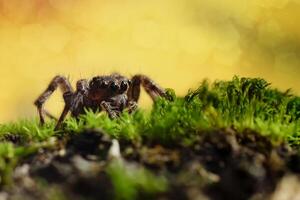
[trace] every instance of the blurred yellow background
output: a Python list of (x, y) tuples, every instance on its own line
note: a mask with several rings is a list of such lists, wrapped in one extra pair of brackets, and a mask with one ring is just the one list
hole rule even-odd
[[(32, 103), (39, 94), (44, 90), (51, 78), (57, 74), (63, 74), (70, 77), (73, 84), (80, 78), (88, 78), (95, 75), (119, 72), (129, 76), (138, 73), (147, 74), (164, 87), (174, 88), (179, 95), (185, 94), (189, 88), (194, 88), (203, 78), (216, 79), (230, 79), (234, 75), (257, 77), (263, 77), (281, 89), (293, 88), (295, 94), (300, 94), (300, 82), (299, 78), (300, 66), (300, 0), (143, 0), (0, 0), (0, 123), (20, 118), (36, 116), (36, 111)], [(53, 112), (58, 114), (64, 104), (58, 91), (46, 106)], [(143, 93), (142, 106), (146, 107), (151, 102)]]

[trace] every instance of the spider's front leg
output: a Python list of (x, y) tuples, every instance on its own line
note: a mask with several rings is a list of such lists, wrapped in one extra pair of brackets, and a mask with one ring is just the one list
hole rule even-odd
[[(73, 94), (73, 90), (71, 85), (69, 81), (63, 76), (57, 76), (52, 79), (52, 80), (45, 91), (40, 95), (34, 103), (36, 105), (39, 115), (40, 119), (40, 123), (43, 125), (45, 123), (44, 114), (49, 112), (44, 110), (43, 106), (44, 104), (54, 91), (59, 87), (63, 93), (64, 97), (64, 99), (66, 99), (65, 96), (69, 96)], [(68, 106), (66, 101), (64, 102), (66, 103), (63, 114), (66, 115), (65, 113), (67, 113), (70, 106), (69, 104)]]
[(102, 101), (100, 105), (102, 110), (107, 112), (110, 118), (113, 119), (117, 118), (120, 114), (120, 112), (116, 111), (112, 105), (108, 102), (104, 101)]
[(128, 113), (130, 114), (134, 112), (138, 107), (138, 106), (137, 102), (130, 100), (132, 101), (129, 101), (127, 105)]
[(157, 84), (152, 80), (148, 77), (144, 75), (135, 75), (131, 80), (132, 83), (131, 84), (128, 90), (128, 98), (129, 102), (138, 102), (140, 94), (140, 86), (144, 86), (143, 87), (148, 94), (152, 99), (154, 102), (158, 97), (162, 97), (167, 98), (166, 91)]

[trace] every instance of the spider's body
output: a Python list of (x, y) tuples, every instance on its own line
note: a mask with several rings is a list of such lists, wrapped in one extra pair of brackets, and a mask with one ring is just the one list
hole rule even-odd
[(78, 81), (76, 85), (76, 91), (73, 90), (71, 85), (65, 77), (61, 76), (56, 76), (50, 83), (48, 87), (39, 97), (35, 102), (39, 113), (41, 125), (45, 123), (44, 114), (52, 117), (43, 107), (44, 103), (57, 88), (59, 86), (62, 90), (65, 103), (64, 109), (57, 123), (57, 129), (63, 121), (68, 112), (71, 112), (73, 117), (77, 117), (85, 112), (85, 108), (95, 111), (106, 111), (111, 118), (116, 118), (126, 108), (131, 114), (137, 107), (137, 103), (140, 93), (140, 85), (142, 85), (153, 100), (154, 100), (159, 96), (166, 97), (165, 90), (161, 88), (145, 75), (135, 75), (131, 80), (119, 74), (113, 74), (108, 76), (98, 76), (94, 77), (90, 80), (83, 79)]

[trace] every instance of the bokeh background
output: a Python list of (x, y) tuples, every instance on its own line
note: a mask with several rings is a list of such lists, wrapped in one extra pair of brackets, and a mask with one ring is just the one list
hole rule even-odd
[[(262, 77), (273, 83), (273, 87), (278, 87), (283, 90), (292, 88), (295, 94), (300, 94), (300, 21), (300, 0), (156, 0), (22, 0), (0, 0), (0, 123), (26, 117), (36, 116), (36, 111), (32, 103), (37, 96), (44, 90), (51, 78), (57, 74), (63, 74), (70, 77), (73, 84), (80, 78), (90, 77), (95, 75), (119, 72), (129, 76), (138, 73), (147, 74), (164, 87), (174, 88), (177, 94), (182, 95), (190, 88), (195, 88), (204, 77), (211, 80), (220, 79), (231, 79), (233, 75), (256, 77)], [(47, 104), (48, 109), (57, 115), (62, 108), (63, 102), (59, 91)], [(150, 99), (143, 93), (142, 106), (146, 107), (150, 105)]]

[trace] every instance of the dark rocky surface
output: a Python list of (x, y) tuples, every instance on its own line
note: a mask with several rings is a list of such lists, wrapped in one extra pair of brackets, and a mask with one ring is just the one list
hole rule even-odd
[[(138, 142), (119, 141), (122, 159), (125, 165), (141, 166), (155, 174), (161, 174), (167, 178), (169, 186), (167, 191), (158, 193), (148, 196), (143, 191), (139, 191), (137, 199), (211, 199), (215, 200), (228, 199), (232, 200), (255, 199), (269, 199), (276, 200), (284, 193), (288, 192), (283, 188), (293, 180), (293, 186), (300, 186), (298, 175), (300, 171), (300, 156), (286, 144), (272, 144), (266, 137), (249, 130), (239, 133), (232, 129), (226, 129), (202, 134), (196, 141), (188, 146), (178, 145), (168, 146), (157, 143), (145, 144)], [(88, 130), (80, 134), (76, 134), (57, 141), (57, 147), (50, 149), (42, 149), (36, 154), (25, 159), (21, 163), (14, 171), (14, 186), (4, 188), (0, 194), (0, 199), (54, 199), (55, 195), (69, 199), (114, 199), (116, 196), (113, 184), (106, 169), (111, 160), (110, 155), (110, 149), (112, 145), (112, 140), (99, 130)]]

